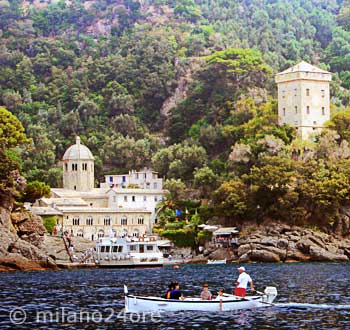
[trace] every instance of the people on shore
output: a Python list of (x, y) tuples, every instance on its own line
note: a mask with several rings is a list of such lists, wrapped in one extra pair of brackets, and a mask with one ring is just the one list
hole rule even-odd
[(210, 291), (209, 290), (208, 284), (204, 284), (203, 287), (203, 289), (200, 296), (201, 300), (212, 300), (212, 295)]
[(238, 268), (239, 274), (240, 274), (236, 282), (236, 284), (234, 290), (234, 295), (242, 297), (245, 297), (246, 295), (246, 290), (249, 282), (251, 291), (253, 292), (255, 291), (253, 282), (251, 277), (246, 272), (245, 267), (242, 266)]

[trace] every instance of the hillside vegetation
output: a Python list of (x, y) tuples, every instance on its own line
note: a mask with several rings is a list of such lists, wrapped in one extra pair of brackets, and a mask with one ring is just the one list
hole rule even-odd
[[(292, 223), (325, 226), (336, 225), (339, 220), (339, 207), (348, 203), (350, 186), (350, 112), (347, 107), (350, 101), (350, 1), (308, 0), (261, 0), (243, 1), (215, 0), (160, 0), (38, 1), (0, 0), (0, 103), (20, 120), (32, 142), (10, 152), (19, 159), (22, 172), (29, 182), (40, 180), (54, 187), (60, 186), (62, 181), (60, 159), (77, 134), (94, 154), (98, 180), (106, 173), (118, 173), (147, 166), (152, 167), (167, 179), (166, 186), (172, 194), (162, 207), (161, 224), (175, 220), (175, 209), (189, 210), (188, 220), (198, 223), (211, 219), (233, 224), (270, 218)], [(329, 125), (333, 128), (307, 143), (295, 140), (294, 128), (277, 126), (276, 88), (273, 79), (275, 73), (303, 59), (334, 73), (331, 89), (333, 118)], [(181, 230), (185, 237), (192, 229), (184, 226), (170, 230)]]

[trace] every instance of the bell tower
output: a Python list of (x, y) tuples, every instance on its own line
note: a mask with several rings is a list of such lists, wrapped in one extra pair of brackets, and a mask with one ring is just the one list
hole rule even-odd
[(65, 153), (63, 157), (63, 188), (72, 190), (81, 191), (91, 191), (94, 187), (94, 158), (89, 148), (81, 144), (79, 135), (76, 138), (76, 143), (68, 148)]

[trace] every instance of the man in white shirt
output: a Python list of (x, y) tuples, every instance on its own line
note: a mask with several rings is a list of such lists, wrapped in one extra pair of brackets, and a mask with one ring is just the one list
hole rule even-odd
[(237, 280), (236, 285), (234, 291), (234, 295), (242, 297), (245, 297), (246, 295), (246, 290), (249, 282), (252, 293), (254, 291), (255, 291), (252, 279), (251, 278), (245, 271), (245, 268), (242, 266), (238, 268), (238, 270), (240, 274)]

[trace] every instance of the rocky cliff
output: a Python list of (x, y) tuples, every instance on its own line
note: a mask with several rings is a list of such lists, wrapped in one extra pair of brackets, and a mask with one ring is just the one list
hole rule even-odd
[(350, 240), (341, 236), (333, 234), (329, 234), (314, 230), (278, 223), (275, 223), (263, 226), (258, 226), (246, 232), (240, 240), (240, 244), (237, 253), (237, 259), (241, 262), (257, 261), (268, 262), (274, 262), (313, 261), (349, 261), (350, 257)]
[(48, 256), (45, 245), (45, 233), (46, 231), (41, 218), (33, 215), (22, 209), (13, 210), (15, 205), (12, 194), (1, 194), (0, 199), (0, 271), (17, 270), (33, 270), (56, 269), (56, 265), (53, 259)]

